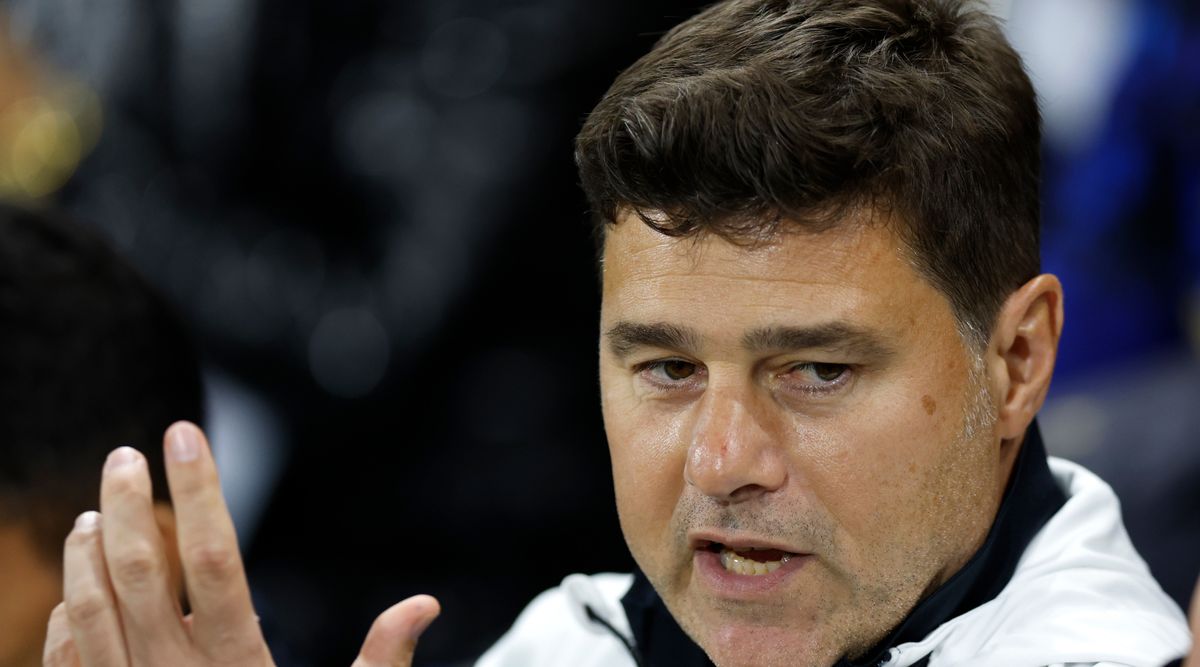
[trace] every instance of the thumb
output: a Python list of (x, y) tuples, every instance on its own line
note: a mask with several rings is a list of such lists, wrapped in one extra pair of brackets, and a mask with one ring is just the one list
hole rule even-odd
[(427, 595), (418, 595), (409, 598), (391, 607), (378, 616), (369, 630), (359, 654), (352, 667), (410, 667), (418, 638), (435, 618), (440, 614), (440, 605), (436, 599)]

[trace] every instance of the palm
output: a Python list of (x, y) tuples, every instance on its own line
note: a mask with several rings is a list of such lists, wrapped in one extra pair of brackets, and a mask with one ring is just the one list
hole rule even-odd
[[(199, 428), (182, 422), (169, 429), (165, 438), (168, 479), (176, 517), (178, 546), (192, 614), (184, 618), (170, 582), (164, 541), (154, 517), (149, 475), (144, 457), (127, 447), (114, 451), (105, 466), (101, 487), (101, 513), (84, 513), (67, 540), (64, 551), (64, 602), (52, 613), (44, 656), (46, 667), (146, 667), (165, 664), (197, 667), (214, 664), (262, 667), (274, 665), (254, 612), (232, 522), (227, 510), (209, 449)], [(376, 619), (352, 667), (402, 667), (410, 665), (418, 636), (439, 611), (436, 599), (416, 595), (388, 609)]]

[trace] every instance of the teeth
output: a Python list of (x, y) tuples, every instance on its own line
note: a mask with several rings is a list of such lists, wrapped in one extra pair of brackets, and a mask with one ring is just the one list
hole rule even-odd
[(781, 560), (775, 561), (760, 562), (752, 559), (742, 557), (732, 550), (726, 548), (721, 551), (720, 560), (722, 565), (726, 570), (740, 575), (753, 576), (761, 576), (773, 572), (790, 559), (790, 555), (785, 555)]

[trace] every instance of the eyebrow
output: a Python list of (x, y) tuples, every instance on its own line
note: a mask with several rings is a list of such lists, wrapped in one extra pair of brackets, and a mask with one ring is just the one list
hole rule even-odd
[[(840, 350), (859, 357), (874, 359), (884, 359), (894, 354), (893, 348), (872, 332), (844, 322), (833, 322), (808, 327), (770, 326), (752, 330), (743, 335), (742, 347), (755, 352), (818, 349)], [(680, 350), (694, 352), (699, 348), (702, 337), (692, 328), (665, 323), (647, 323), (619, 322), (604, 333), (614, 354), (621, 359), (638, 349), (648, 347)]]
[(686, 327), (664, 323), (645, 323), (620, 322), (608, 330), (605, 335), (615, 356), (623, 358), (639, 348), (650, 347), (691, 351), (698, 349), (700, 337), (695, 330)]
[(824, 349), (841, 351), (860, 357), (872, 359), (883, 359), (894, 355), (894, 349), (874, 333), (860, 327), (843, 322), (832, 322), (808, 327), (771, 326), (752, 330), (745, 335), (742, 342), (746, 349), (757, 352), (770, 351), (784, 351), (808, 349)]

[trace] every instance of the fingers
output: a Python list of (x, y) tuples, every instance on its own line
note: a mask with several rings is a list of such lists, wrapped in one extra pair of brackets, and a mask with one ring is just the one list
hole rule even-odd
[(407, 599), (393, 606), (381, 614), (374, 622), (365, 640), (359, 655), (352, 667), (410, 667), (418, 638), (435, 618), (440, 614), (440, 606), (436, 599), (427, 595), (418, 595)]
[[(47, 665), (83, 665), (87, 667), (126, 667), (129, 663), (116, 604), (109, 581), (101, 539), (101, 516), (95, 512), (84, 512), (65, 541), (63, 570), (64, 580), (64, 603), (58, 606), (52, 615), (47, 637), (45, 659)], [(56, 655), (53, 663), (50, 658), (52, 651)]]
[[(104, 526), (100, 533), (107, 570), (116, 598), (130, 660), (133, 665), (172, 665), (186, 649), (187, 639), (181, 624), (177, 596), (170, 586), (168, 566), (161, 535), (155, 519), (147, 463), (139, 452), (123, 446), (111, 453), (105, 465), (101, 485), (101, 508)], [(79, 645), (84, 663), (88, 664), (89, 654)]]
[(60, 603), (53, 610), (48, 623), (46, 640), (43, 653), (43, 667), (80, 667), (79, 657), (72, 640), (65, 603)]
[(267, 651), (253, 608), (233, 525), (222, 494), (215, 465), (202, 432), (189, 422), (178, 422), (168, 429), (164, 442), (167, 465), (167, 474), (175, 511), (177, 536), (192, 614), (190, 631), (194, 644), (201, 652), (218, 661), (231, 661), (262, 656)]

